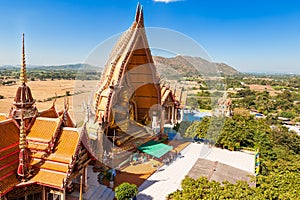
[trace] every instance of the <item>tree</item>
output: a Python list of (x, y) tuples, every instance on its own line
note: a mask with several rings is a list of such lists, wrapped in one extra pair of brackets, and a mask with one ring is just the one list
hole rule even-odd
[[(256, 178), (256, 188), (249, 187), (246, 182), (238, 182), (235, 184), (225, 182), (221, 184), (213, 181), (208, 181), (207, 178), (201, 177), (196, 180), (187, 177), (182, 182), (182, 190), (178, 190), (168, 195), (168, 199), (176, 200), (177, 199), (256, 199), (299, 199), (300, 189), (300, 136), (293, 132), (289, 132), (287, 128), (277, 125), (276, 130), (269, 127), (270, 122), (265, 119), (256, 120), (251, 116), (243, 116), (236, 115), (225, 120), (223, 128), (217, 140), (216, 145), (230, 148), (247, 147), (260, 149), (260, 161), (261, 165), (259, 174)], [(207, 132), (206, 138), (210, 138), (209, 132), (211, 128), (211, 138), (218, 136), (213, 130), (215, 125), (212, 120), (218, 121), (220, 119), (215, 119), (206, 117), (202, 122), (193, 124), (189, 129), (202, 137)]]
[(188, 121), (182, 121), (181, 123), (177, 123), (174, 127), (174, 130), (182, 135), (183, 135), (185, 134), (187, 129), (191, 126), (192, 122)]
[(136, 185), (135, 184), (131, 184), (127, 182), (125, 182), (121, 184), (115, 188), (115, 195), (117, 199), (118, 200), (128, 200), (134, 197), (138, 194), (138, 189)]

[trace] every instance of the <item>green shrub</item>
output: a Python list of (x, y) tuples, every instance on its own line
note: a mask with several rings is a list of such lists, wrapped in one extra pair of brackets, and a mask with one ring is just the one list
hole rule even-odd
[(136, 185), (135, 184), (131, 184), (127, 182), (125, 182), (121, 184), (115, 188), (115, 195), (117, 199), (118, 200), (128, 200), (132, 198), (137, 195), (138, 191), (138, 189)]

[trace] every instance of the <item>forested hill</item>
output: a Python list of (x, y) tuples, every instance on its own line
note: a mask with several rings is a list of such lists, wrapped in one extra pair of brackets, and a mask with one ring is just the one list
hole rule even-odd
[(183, 56), (179, 56), (168, 58), (157, 56), (153, 56), (157, 68), (160, 74), (166, 75), (171, 74), (181, 74), (184, 76), (189, 76), (197, 74), (215, 74), (222, 73), (227, 75), (231, 75), (237, 74), (241, 73), (232, 67), (224, 63), (218, 63), (210, 62), (204, 59), (199, 57)]
[(29, 66), (30, 69), (49, 70), (77, 70), (82, 69), (94, 71), (97, 71), (101, 68), (87, 64), (83, 64), (77, 63), (79, 64), (74, 64), (58, 65), (41, 66)]

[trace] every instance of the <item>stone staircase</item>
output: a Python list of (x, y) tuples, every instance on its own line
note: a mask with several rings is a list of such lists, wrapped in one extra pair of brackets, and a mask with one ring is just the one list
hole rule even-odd
[[(113, 200), (115, 196), (115, 192), (110, 188), (104, 185), (100, 185), (97, 179), (99, 172), (93, 172), (92, 167), (94, 166), (88, 166), (88, 190), (84, 193), (83, 194), (83, 199), (86, 200)], [(79, 190), (75, 190), (75, 191), (68, 195), (67, 196), (67, 200), (78, 200), (79, 198)]]
[(99, 187), (91, 186), (90, 187), (87, 192), (83, 194), (83, 199), (86, 200), (113, 200), (115, 195), (114, 191), (106, 186), (102, 185), (97, 186)]
[[(110, 188), (104, 185), (97, 185), (99, 186), (90, 185), (88, 191), (84, 193), (83, 194), (83, 200), (113, 200), (115, 196), (115, 192)], [(79, 192), (77, 191), (71, 194), (67, 195), (67, 200), (70, 200), (79, 199)]]

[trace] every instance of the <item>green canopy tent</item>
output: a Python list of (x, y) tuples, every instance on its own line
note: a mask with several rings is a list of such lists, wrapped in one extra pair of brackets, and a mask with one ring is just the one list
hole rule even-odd
[(155, 158), (159, 158), (166, 154), (167, 153), (171, 150), (173, 149), (173, 147), (153, 140), (150, 141), (138, 147), (138, 150), (155, 157)]

